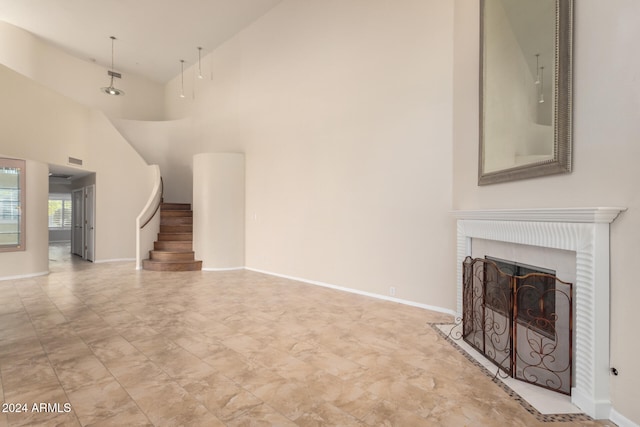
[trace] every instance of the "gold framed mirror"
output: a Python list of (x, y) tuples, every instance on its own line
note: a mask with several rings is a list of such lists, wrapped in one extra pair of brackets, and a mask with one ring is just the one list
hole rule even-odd
[(480, 9), (480, 142), (478, 184), (484, 185), (561, 173), (570, 173), (572, 169), (572, 60), (573, 0), (481, 0)]

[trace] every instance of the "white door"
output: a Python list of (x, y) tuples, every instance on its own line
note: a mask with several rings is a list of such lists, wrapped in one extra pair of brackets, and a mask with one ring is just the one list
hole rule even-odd
[(85, 245), (84, 258), (90, 261), (94, 261), (95, 233), (95, 185), (91, 185), (84, 188), (85, 192), (84, 204), (85, 206)]
[(82, 257), (84, 256), (84, 194), (83, 188), (72, 191), (72, 229), (71, 250), (72, 254), (78, 255)]

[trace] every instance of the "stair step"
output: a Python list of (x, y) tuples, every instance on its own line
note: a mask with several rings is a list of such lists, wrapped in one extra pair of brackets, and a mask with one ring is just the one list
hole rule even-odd
[(159, 251), (163, 250), (167, 251), (184, 252), (192, 251), (192, 241), (155, 241), (154, 244), (154, 250)]
[(189, 217), (193, 216), (193, 214), (191, 210), (161, 210), (161, 217)]
[(161, 210), (191, 210), (191, 204), (183, 203), (162, 203), (161, 206)]
[(142, 269), (156, 271), (197, 271), (202, 269), (202, 261), (194, 259), (195, 255), (193, 248), (193, 214), (190, 204), (182, 203), (161, 203), (161, 212), (160, 231), (157, 239), (154, 243), (154, 250), (149, 251), (149, 259), (143, 260)]
[(193, 241), (193, 235), (191, 232), (187, 233), (175, 232), (164, 232), (158, 233), (158, 241)]
[(143, 269), (147, 270), (158, 271), (198, 271), (202, 269), (202, 261), (198, 260), (188, 261), (182, 261), (166, 262), (147, 259), (143, 261)]
[(161, 216), (161, 225), (192, 225), (193, 223), (193, 218), (191, 217), (174, 217), (168, 216), (170, 217)]
[(190, 224), (184, 225), (162, 225), (161, 223), (160, 228), (160, 233), (164, 234), (165, 233), (192, 233), (194, 227)]
[(153, 250), (148, 252), (151, 260), (167, 262), (180, 261), (191, 261), (195, 260), (193, 251), (177, 251), (157, 250)]

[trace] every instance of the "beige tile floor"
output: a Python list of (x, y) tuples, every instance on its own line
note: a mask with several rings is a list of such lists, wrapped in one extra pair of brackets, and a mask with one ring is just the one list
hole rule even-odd
[[(0, 390), (4, 403), (28, 403), (29, 412), (0, 414), (0, 425), (103, 426), (418, 426), (605, 426), (613, 423), (592, 421), (540, 422), (438, 334), (429, 323), (451, 321), (450, 316), (247, 271), (165, 273), (134, 270), (133, 263), (94, 264), (68, 259), (64, 247), (51, 251), (51, 275), (40, 277), (0, 282)], [(33, 403), (59, 403), (59, 412), (31, 412)], [(64, 404), (70, 404), (71, 412), (65, 412)]]

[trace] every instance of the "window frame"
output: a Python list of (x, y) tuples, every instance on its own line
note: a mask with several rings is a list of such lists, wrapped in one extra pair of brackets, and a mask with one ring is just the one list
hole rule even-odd
[(18, 241), (16, 244), (0, 244), (0, 252), (9, 252), (26, 251), (26, 166), (26, 161), (24, 160), (7, 158), (0, 158), (0, 168), (10, 168), (18, 170), (18, 206), (17, 204), (19, 226), (17, 230), (19, 234)]

